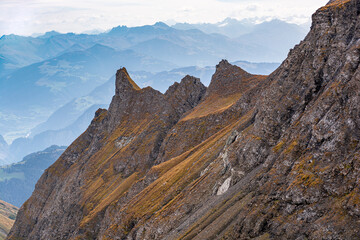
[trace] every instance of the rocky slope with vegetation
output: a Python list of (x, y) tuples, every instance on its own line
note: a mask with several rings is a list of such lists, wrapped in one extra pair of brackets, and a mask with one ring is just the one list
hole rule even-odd
[(292, 50), (278, 69), (268, 77), (250, 74), (224, 60), (218, 64), (209, 87), (205, 88), (198, 79), (188, 76), (163, 94), (151, 88), (140, 89), (123, 68), (116, 75), (116, 92), (108, 110), (99, 109), (89, 127), (41, 177), (32, 196), (21, 208), (8, 239), (273, 239), (358, 239), (360, 226), (360, 194), (359, 189), (360, 163), (360, 67), (360, 0), (333, 0), (314, 14), (311, 30), (304, 40)]
[(16, 215), (18, 211), (18, 208), (12, 205), (0, 200), (0, 240), (4, 240), (9, 232), (15, 221)]

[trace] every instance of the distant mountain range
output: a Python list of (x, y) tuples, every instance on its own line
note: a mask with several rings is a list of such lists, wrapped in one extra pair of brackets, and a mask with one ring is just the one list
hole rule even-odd
[(182, 30), (198, 29), (204, 32), (209, 34), (214, 33), (221, 34), (227, 36), (231, 38), (236, 38), (241, 36), (242, 35), (249, 33), (253, 30), (256, 25), (253, 21), (247, 20), (238, 21), (238, 20), (231, 18), (226, 18), (226, 19), (220, 22), (212, 24), (210, 23), (201, 23), (197, 24), (183, 23), (177, 23), (171, 26), (174, 28)]
[[(246, 46), (253, 51), (253, 53), (257, 56), (254, 60), (253, 56), (247, 55), (245, 59), (253, 61), (282, 61), (286, 56), (290, 48), (293, 48), (298, 42), (302, 40), (307, 33), (310, 26), (306, 25), (301, 25), (291, 24), (277, 19), (256, 24), (252, 21), (246, 19), (241, 21), (227, 17), (224, 21), (213, 24), (204, 23), (202, 24), (198, 24), (178, 23), (172, 26), (174, 28), (184, 30), (198, 29), (208, 34), (219, 34), (227, 36), (237, 42), (241, 46)], [(261, 59), (257, 58), (261, 56)]]
[[(181, 30), (199, 29), (205, 33), (211, 34), (215, 33), (227, 36), (230, 38), (239, 38), (248, 34), (254, 34), (259, 33), (265, 26), (266, 32), (270, 31), (274, 31), (271, 35), (275, 36), (279, 31), (286, 32), (293, 37), (303, 37), (308, 31), (310, 27), (310, 23), (300, 25), (288, 23), (277, 19), (256, 24), (254, 20), (246, 19), (240, 21), (232, 18), (227, 18), (220, 22), (212, 24), (210, 23), (190, 24), (188, 23), (177, 23), (171, 26), (172, 27)], [(292, 41), (290, 38), (288, 41)], [(279, 38), (282, 36), (278, 36)]]
[(66, 147), (52, 146), (40, 152), (33, 153), (25, 157), (21, 162), (14, 164), (0, 167), (0, 199), (19, 207), (28, 199), (34, 189), (35, 185), (37, 181), (44, 171), (47, 168), (57, 160), (57, 159), (64, 151)]
[[(27, 154), (44, 149), (50, 145), (68, 145), (78, 137), (87, 128), (94, 116), (95, 111), (99, 108), (107, 108), (115, 91), (114, 83), (115, 81), (115, 75), (103, 84), (95, 89), (89, 94), (81, 97), (75, 98), (57, 110), (44, 122), (32, 129), (29, 137), (21, 137), (14, 140), (8, 149), (10, 153), (7, 163), (19, 161)], [(131, 73), (134, 77), (141, 87), (151, 86), (164, 93), (173, 82), (179, 82), (183, 76), (188, 75), (195, 76), (203, 80), (206, 85), (210, 84), (211, 76), (215, 71), (215, 67), (193, 67), (180, 68), (169, 71), (165, 71), (157, 73), (152, 73), (144, 71), (136, 71)], [(279, 63), (254, 63), (239, 61), (234, 63), (235, 64), (242, 67), (250, 72), (257, 72), (266, 75), (278, 67)]]
[[(109, 79), (114, 71), (121, 63), (125, 63), (133, 69), (138, 70), (140, 66), (146, 65), (145, 70), (149, 70), (159, 71), (163, 69), (170, 69), (174, 65), (135, 53), (131, 50), (121, 51), (117, 51), (111, 48), (97, 44), (92, 47), (83, 51), (77, 51), (65, 53), (60, 56), (22, 68), (0, 79), (0, 115), (2, 126), (0, 126), (1, 133), (4, 128), (14, 131), (13, 124), (21, 125), (27, 130), (29, 126), (22, 123), (25, 117), (33, 120), (28, 123), (39, 123), (45, 120), (49, 114), (73, 98), (87, 94), (95, 88)], [(14, 127), (18, 130), (18, 125)]]
[[(0, 143), (0, 165), (18, 161), (27, 154), (43, 149), (52, 144), (66, 145), (73, 141), (88, 125), (92, 117), (94, 108), (107, 107), (114, 92), (112, 75), (121, 65), (126, 67), (141, 87), (150, 86), (163, 92), (175, 81), (179, 81), (187, 74), (201, 78), (205, 85), (209, 83), (214, 70), (213, 65), (223, 58), (231, 59), (237, 65), (252, 73), (261, 74), (268, 74), (276, 68), (292, 46), (306, 34), (300, 26), (279, 21), (275, 21), (259, 24), (253, 24), (226, 18), (224, 22), (213, 25), (209, 24), (201, 25), (178, 24), (171, 27), (161, 22), (151, 25), (135, 27), (118, 26), (105, 33), (95, 34), (62, 34), (54, 31), (35, 37), (27, 37), (12, 35), (5, 35), (0, 38), (0, 132), (8, 141), (16, 140), (9, 146)], [(288, 41), (281, 38), (281, 44), (276, 43), (282, 31), (294, 36)], [(253, 63), (234, 60), (245, 59), (264, 63)], [(231, 36), (231, 32), (240, 34)], [(260, 37), (266, 40), (255, 40)]]
[(7, 143), (4, 139), (3, 136), (0, 135), (0, 166), (6, 164), (10, 163), (7, 158), (9, 154), (9, 147)]
[[(258, 45), (253, 49), (253, 42), (238, 41), (243, 35), (256, 36), (266, 28), (265, 34), (268, 40), (277, 38), (284, 42), (281, 32), (293, 37), (287, 41), (292, 47), (297, 43), (295, 39), (300, 40), (305, 36), (307, 29), (299, 25), (291, 24), (278, 20), (256, 24), (249, 21), (238, 21), (234, 19), (227, 19), (217, 24), (176, 24), (171, 27), (161, 22), (151, 25), (129, 28), (125, 26), (119, 26), (106, 33), (96, 34), (75, 34), (71, 33), (61, 34), (53, 31), (37, 37), (28, 37), (13, 35), (5, 35), (0, 38), (0, 77), (22, 67), (56, 57), (68, 52), (83, 51), (97, 44), (113, 48), (118, 51), (133, 49), (141, 54), (149, 54), (153, 57), (162, 60), (169, 60), (180, 67), (192, 65), (212, 65), (221, 58), (228, 58), (232, 60), (244, 60), (262, 62), (268, 62), (281, 61), (285, 56), (278, 54), (270, 43)], [(264, 55), (266, 55), (272, 56), (271, 60)], [(143, 68), (149, 66), (145, 64)]]

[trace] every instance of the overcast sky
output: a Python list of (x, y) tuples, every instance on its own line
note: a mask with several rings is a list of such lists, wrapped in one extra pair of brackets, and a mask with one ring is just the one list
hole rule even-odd
[(95, 29), (106, 30), (119, 25), (136, 26), (148, 24), (153, 24), (158, 21), (163, 21), (168, 23), (175, 22), (186, 22), (193, 23), (206, 22), (213, 23), (221, 21), (228, 17), (239, 19), (250, 18), (262, 21), (277, 18), (295, 23), (304, 23), (310, 20), (312, 13), (321, 6), (326, 4), (328, 0), (176, 0), (178, 1), (170, 0), (0, 0), (0, 35), (12, 33), (22, 35), (30, 35), (34, 33), (42, 33), (47, 31), (54, 30), (61, 32), (82, 32)]

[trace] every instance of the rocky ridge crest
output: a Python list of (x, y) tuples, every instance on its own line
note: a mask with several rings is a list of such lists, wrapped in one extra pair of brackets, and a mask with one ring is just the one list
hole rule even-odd
[[(288, 57), (277, 70), (268, 77), (251, 75), (225, 61), (220, 63), (209, 87), (204, 95), (204, 88), (193, 79), (191, 89), (174, 85), (164, 96), (151, 89), (136, 89), (123, 70), (118, 76), (117, 87), (124, 79), (131, 94), (122, 96), (122, 91), (116, 94), (108, 111), (99, 109), (88, 130), (73, 143), (56, 163), (46, 171), (38, 183), (33, 195), (21, 209), (8, 239), (252, 239), (359, 239), (360, 195), (358, 186), (360, 173), (360, 94), (360, 16), (360, 0), (332, 1), (313, 15), (313, 24), (307, 37), (289, 53)], [(187, 104), (189, 99), (198, 99), (195, 104)], [(145, 100), (157, 102), (155, 107)], [(172, 94), (179, 94), (181, 101)]]

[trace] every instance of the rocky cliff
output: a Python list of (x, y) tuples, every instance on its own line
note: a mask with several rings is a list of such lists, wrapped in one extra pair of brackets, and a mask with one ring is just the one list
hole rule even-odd
[(268, 77), (252, 75), (224, 61), (220, 62), (207, 90), (198, 79), (187, 76), (163, 94), (150, 88), (140, 89), (131, 79), (125, 69), (118, 70), (116, 81), (116, 93), (108, 110), (98, 110), (90, 126), (41, 177), (32, 196), (21, 208), (8, 239), (259, 239), (359, 239), (360, 219), (360, 192), (359, 188), (360, 164), (360, 69), (360, 0), (334, 1), (330, 2), (314, 14), (311, 30), (305, 39), (291, 51), (280, 67)]

